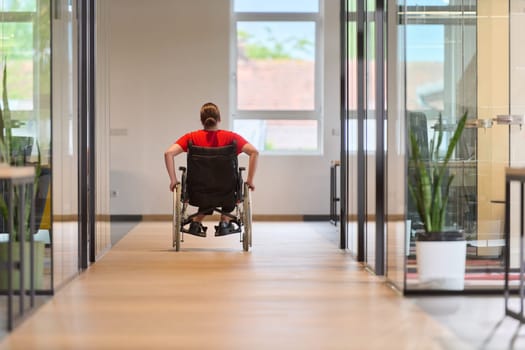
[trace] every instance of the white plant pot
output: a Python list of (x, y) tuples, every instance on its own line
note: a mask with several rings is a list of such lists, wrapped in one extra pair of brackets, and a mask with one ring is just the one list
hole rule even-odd
[(460, 241), (416, 241), (417, 267), (420, 286), (427, 289), (446, 290), (464, 290), (466, 251), (466, 240)]
[[(33, 274), (34, 288), (37, 289), (42, 289), (44, 281), (45, 242), (35, 241), (34, 244), (33, 267), (34, 276)], [(31, 269), (30, 258), (30, 242), (24, 242), (24, 286), (27, 291), (30, 286), (30, 273)], [(20, 289), (20, 269), (12, 269), (12, 287), (15, 291)], [(0, 262), (6, 263), (8, 259), (8, 242), (0, 242)], [(0, 270), (0, 290), (7, 290), (8, 286), (8, 274), (7, 270)], [(13, 242), (13, 261), (18, 262), (20, 261), (20, 242)]]

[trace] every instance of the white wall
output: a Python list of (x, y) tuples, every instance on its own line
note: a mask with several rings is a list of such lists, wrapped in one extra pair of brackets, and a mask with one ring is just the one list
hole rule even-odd
[[(229, 100), (230, 0), (108, 0), (109, 19), (107, 28), (100, 28), (108, 33), (110, 87), (111, 143), (111, 188), (119, 193), (111, 201), (111, 214), (171, 214), (171, 197), (168, 191), (169, 180), (163, 164), (163, 152), (178, 137), (188, 131), (200, 128), (199, 109), (204, 102), (213, 101), (220, 106), (222, 114), (222, 127), (229, 128)], [(329, 160), (339, 159), (339, 0), (325, 0), (326, 21), (324, 73), (324, 156), (261, 156), (255, 182), (257, 188), (253, 195), (253, 214), (297, 215), (329, 214)], [(176, 164), (184, 164), (183, 157), (177, 157)], [(247, 160), (241, 155), (241, 164)]]

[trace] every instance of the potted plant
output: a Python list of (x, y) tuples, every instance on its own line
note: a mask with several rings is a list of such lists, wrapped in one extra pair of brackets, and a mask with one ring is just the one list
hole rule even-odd
[(424, 228), (416, 233), (416, 246), (418, 277), (421, 285), (431, 289), (460, 290), (464, 289), (464, 280), (466, 253), (466, 240), (463, 232), (445, 230), (445, 223), (450, 190), (454, 175), (448, 173), (448, 165), (464, 129), (468, 113), (464, 113), (460, 119), (446, 149), (444, 156), (439, 156), (444, 137), (442, 117), (440, 115), (427, 157), (423, 155), (415, 133), (411, 127), (409, 131), (409, 174), (408, 186), (410, 195), (415, 205)]
[[(32, 198), (28, 192), (24, 192), (25, 198), (24, 216), (22, 219), (23, 227), (19, 229), (19, 206), (21, 194), (15, 186), (14, 195), (14, 202), (12, 208), (14, 212), (13, 224), (15, 233), (3, 233), (0, 237), (0, 262), (6, 262), (8, 258), (8, 239), (13, 239), (12, 245), (13, 261), (20, 261), (20, 244), (24, 244), (24, 288), (30, 288), (30, 236), (36, 232), (30, 232), (30, 216), (31, 204), (35, 199), (38, 188), (41, 171), (41, 156), (38, 143), (36, 143), (38, 157), (35, 165), (35, 177)], [(26, 151), (21, 148), (17, 138), (12, 135), (12, 129), (23, 125), (18, 121), (12, 120), (7, 93), (7, 68), (4, 60), (2, 88), (2, 107), (0, 107), (0, 157), (4, 166), (15, 166), (26, 165)], [(45, 242), (33, 241), (34, 250), (33, 259), (33, 280), (35, 289), (41, 289), (43, 285)], [(0, 214), (3, 219), (4, 230), (10, 213), (7, 198), (4, 197), (4, 187), (0, 194)], [(7, 270), (0, 269), (0, 291), (7, 289), (8, 283)], [(15, 268), (12, 272), (12, 287), (19, 290), (19, 271)]]

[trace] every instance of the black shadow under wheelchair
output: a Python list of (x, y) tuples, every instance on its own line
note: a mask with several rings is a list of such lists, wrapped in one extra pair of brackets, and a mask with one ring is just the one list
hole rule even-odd
[[(248, 184), (244, 182), (242, 176), (245, 168), (238, 167), (237, 150), (236, 143), (222, 147), (203, 147), (195, 146), (189, 142), (187, 156), (187, 167), (178, 167), (182, 173), (181, 181), (176, 187), (173, 198), (173, 246), (179, 252), (184, 233), (188, 233), (188, 226), (199, 213), (209, 213), (217, 212), (230, 218), (237, 228), (234, 233), (239, 232), (244, 251), (249, 251), (252, 244), (252, 224), (250, 191)], [(187, 213), (190, 205), (196, 207), (200, 210), (192, 214)], [(224, 207), (234, 208), (233, 212), (223, 212)]]

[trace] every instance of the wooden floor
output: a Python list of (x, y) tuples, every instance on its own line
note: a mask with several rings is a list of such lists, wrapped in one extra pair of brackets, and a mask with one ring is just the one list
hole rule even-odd
[(401, 297), (378, 278), (370, 275), (346, 253), (337, 248), (337, 234), (334, 227), (327, 223), (267, 223), (255, 222), (254, 227), (253, 250), (245, 253), (237, 236), (199, 238), (187, 235), (181, 252), (175, 252), (171, 247), (171, 227), (169, 223), (140, 223), (98, 262), (77, 278), (59, 290), (55, 297), (39, 309), (0, 344), (0, 349), (268, 349), (462, 349), (467, 348), (448, 330), (427, 315), (409, 299)]

